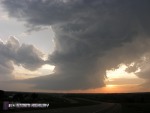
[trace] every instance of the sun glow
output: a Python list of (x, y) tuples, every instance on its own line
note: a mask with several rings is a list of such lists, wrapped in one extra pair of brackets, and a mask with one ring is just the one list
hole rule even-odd
[(127, 66), (125, 65), (120, 65), (119, 68), (111, 70), (107, 70), (106, 73), (107, 77), (111, 79), (112, 78), (139, 78), (133, 73), (128, 73), (125, 71), (127, 68)]
[(133, 86), (133, 87), (137, 85), (141, 84), (145, 82), (145, 80), (138, 77), (133, 73), (130, 73), (126, 72), (126, 69), (129, 68), (125, 65), (124, 64), (120, 65), (117, 69), (107, 70), (106, 73), (107, 79), (105, 80), (106, 88), (109, 89), (115, 89), (119, 87), (125, 88), (125, 86)]
[(46, 64), (42, 66), (42, 69), (49, 69), (53, 71), (55, 67), (55, 66), (50, 65)]
[(15, 75), (15, 79), (25, 79), (32, 78), (36, 77), (43, 76), (47, 75), (52, 74), (55, 67), (55, 66), (50, 65), (46, 64), (44, 65), (40, 68), (34, 71), (31, 71), (22, 67), (23, 66), (18, 66), (14, 65), (15, 69), (13, 73)]
[(113, 88), (117, 86), (118, 85), (106, 85), (107, 88)]

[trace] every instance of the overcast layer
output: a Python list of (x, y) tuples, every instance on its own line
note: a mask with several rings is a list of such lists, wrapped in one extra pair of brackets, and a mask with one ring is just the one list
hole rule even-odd
[[(149, 0), (91, 0), (52, 0), (54, 1), (46, 0), (5, 0), (2, 2), (6, 11), (8, 11), (9, 16), (15, 18), (19, 21), (25, 21), (28, 31), (36, 30), (44, 27), (51, 26), (55, 34), (55, 50), (50, 56), (49, 54), (49, 59), (45, 62), (56, 66), (55, 69), (55, 74), (31, 79), (24, 81), (27, 83), (35, 84), (35, 88), (39, 89), (62, 90), (86, 89), (97, 88), (105, 86), (104, 81), (107, 69), (116, 68), (119, 64), (124, 63), (130, 67), (125, 71), (135, 73), (138, 77), (143, 78), (148, 81), (143, 85), (146, 88), (145, 86), (149, 85), (150, 77), (148, 73), (150, 72), (149, 64), (150, 50), (150, 21), (149, 23), (150, 18), (149, 13), (150, 13)], [(33, 66), (33, 62), (32, 65), (22, 62), (26, 68), (31, 69), (37, 68), (41, 63), (37, 65)], [(32, 47), (24, 45), (23, 44), (23, 48), (32, 48)], [(20, 62), (25, 60), (24, 55), (22, 60), (19, 58)], [(35, 51), (29, 51), (31, 49), (27, 49), (30, 53)], [(129, 66), (132, 62), (135, 65)], [(137, 72), (138, 68), (142, 71)], [(38, 56), (37, 58), (38, 62), (40, 60)]]

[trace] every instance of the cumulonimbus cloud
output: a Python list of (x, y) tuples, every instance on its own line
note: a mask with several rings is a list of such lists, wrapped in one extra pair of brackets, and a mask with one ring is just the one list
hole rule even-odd
[[(52, 55), (49, 56), (49, 60), (47, 62), (56, 66), (54, 75), (52, 75), (26, 80), (31, 83), (36, 84), (36, 88), (47, 89), (60, 90), (84, 89), (102, 87), (104, 86), (105, 71), (112, 68), (121, 63), (129, 64), (136, 61), (134, 55), (138, 59), (142, 57), (144, 53), (141, 52), (141, 49), (138, 44), (144, 44), (144, 41), (139, 41), (136, 45), (136, 40), (144, 40), (149, 41), (150, 24), (149, 20), (150, 7), (149, 8), (150, 1), (148, 0), (141, 1), (141, 0), (100, 0), (55, 0), (51, 1), (47, 0), (4, 0), (3, 3), (5, 9), (7, 10), (10, 17), (14, 17), (21, 21), (25, 21), (34, 31), (34, 27), (52, 26), (52, 28), (55, 33), (55, 42), (56, 48)], [(129, 52), (133, 52), (132, 47), (137, 49), (136, 50), (138, 56)], [(131, 48), (128, 47), (128, 43), (131, 47)], [(142, 35), (148, 35), (145, 37)]]

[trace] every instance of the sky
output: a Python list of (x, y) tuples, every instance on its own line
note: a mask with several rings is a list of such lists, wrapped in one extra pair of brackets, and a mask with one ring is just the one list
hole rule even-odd
[(149, 0), (125, 0), (127, 1), (119, 0), (41, 0), (0, 0), (0, 89), (4, 90), (19, 91), (48, 92), (93, 93), (111, 93), (134, 92), (149, 92), (150, 78), (149, 71), (150, 73), (150, 21), (150, 14)]

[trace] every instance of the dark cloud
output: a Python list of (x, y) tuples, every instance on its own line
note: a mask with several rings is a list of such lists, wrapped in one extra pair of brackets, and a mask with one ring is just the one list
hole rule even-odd
[[(149, 13), (150, 13), (149, 0), (124, 0), (74, 0), (55, 0), (51, 1), (47, 0), (4, 0), (3, 4), (5, 9), (7, 10), (10, 17), (14, 17), (21, 21), (26, 21), (28, 25), (34, 30), (34, 28), (42, 27), (51, 25), (55, 33), (55, 42), (56, 46), (55, 50), (52, 55), (49, 56), (49, 60), (47, 62), (56, 66), (55, 70), (55, 74), (48, 76), (27, 80), (35, 84), (36, 84), (36, 88), (47, 89), (62, 89), (66, 90), (77, 89), (82, 89), (95, 88), (104, 86), (105, 71), (108, 69), (114, 68), (120, 64), (120, 63), (124, 63), (128, 65), (134, 62), (138, 62), (141, 57), (146, 53), (144, 52), (149, 52), (147, 48), (138, 45), (144, 45), (145, 42), (149, 41), (150, 21), (149, 23), (150, 18)], [(147, 37), (142, 36), (147, 34)]]
[(44, 62), (42, 58), (43, 54), (42, 52), (32, 45), (30, 45), (24, 44), (20, 45), (19, 41), (14, 37), (11, 36), (7, 41), (5, 44), (3, 41), (0, 41), (0, 79), (2, 80), (6, 80), (13, 79), (14, 75), (13, 77), (14, 64), (23, 66), (25, 68), (31, 70), (35, 70), (42, 66), (44, 63)]
[(20, 63), (21, 65), (27, 69), (31, 70), (35, 70), (40, 67), (44, 64), (44, 62), (42, 58), (43, 57), (43, 53), (35, 47), (32, 45), (30, 45), (22, 44), (18, 51), (17, 52), (16, 63)]

